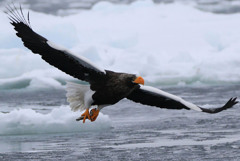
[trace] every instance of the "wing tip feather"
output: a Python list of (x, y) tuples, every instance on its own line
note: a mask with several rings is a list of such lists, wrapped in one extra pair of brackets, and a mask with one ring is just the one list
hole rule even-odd
[(226, 110), (233, 107), (235, 105), (239, 103), (239, 101), (237, 101), (237, 97), (234, 97), (230, 98), (224, 106), (218, 108), (208, 109), (199, 107), (203, 110), (201, 111), (204, 112), (212, 114), (218, 113), (224, 110)]
[(27, 16), (27, 21), (23, 13), (21, 4), (20, 4), (18, 9), (14, 4), (13, 2), (11, 5), (9, 4), (6, 5), (5, 8), (7, 10), (3, 11), (3, 12), (8, 15), (9, 21), (10, 19), (10, 24), (14, 26), (16, 26), (16, 24), (17, 24), (24, 23), (22, 24), (29, 26), (27, 27), (31, 28), (29, 17), (29, 10)]

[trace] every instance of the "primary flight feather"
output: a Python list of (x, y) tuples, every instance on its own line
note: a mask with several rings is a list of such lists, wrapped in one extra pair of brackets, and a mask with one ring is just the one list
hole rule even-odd
[[(24, 45), (34, 53), (41, 55), (42, 59), (49, 63), (49, 64), (74, 77), (80, 80), (87, 81), (91, 85), (84, 85), (67, 82), (67, 99), (73, 111), (82, 110), (86, 110), (77, 120), (83, 119), (83, 124), (87, 118), (92, 121), (95, 121), (101, 109), (106, 106), (114, 104), (123, 99), (126, 98), (135, 102), (151, 106), (170, 109), (191, 109), (202, 112), (211, 113), (217, 113), (232, 107), (238, 103), (237, 98), (231, 98), (223, 107), (207, 109), (200, 107), (181, 98), (156, 88), (144, 85), (144, 79), (140, 76), (133, 74), (123, 73), (119, 73), (98, 67), (84, 57), (77, 56), (66, 49), (61, 48), (46, 39), (32, 30), (29, 19), (29, 12), (27, 19), (24, 17), (21, 6), (18, 10), (14, 5), (6, 7), (9, 18), (17, 33), (15, 34), (22, 39)], [(97, 105), (96, 109), (89, 110), (93, 105)]]

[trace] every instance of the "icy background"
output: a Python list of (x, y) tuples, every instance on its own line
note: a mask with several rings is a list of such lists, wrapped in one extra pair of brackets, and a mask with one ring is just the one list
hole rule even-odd
[[(32, 28), (37, 32), (52, 41), (71, 50), (75, 53), (86, 57), (98, 65), (107, 69), (123, 72), (135, 73), (143, 76), (148, 84), (167, 85), (206, 84), (226, 84), (233, 83), (238, 84), (240, 81), (240, 61), (239, 57), (240, 47), (240, 32), (239, 28), (240, 22), (240, 14), (216, 14), (204, 12), (187, 5), (179, 3), (174, 3), (157, 5), (150, 1), (138, 1), (129, 5), (114, 5), (108, 2), (100, 2), (89, 11), (82, 11), (77, 14), (62, 17), (30, 11), (30, 16)], [(43, 61), (42, 61), (38, 55), (34, 55), (22, 45), (20, 39), (15, 36), (13, 28), (9, 23), (9, 21), (4, 13), (0, 13), (0, 19), (2, 23), (0, 32), (1, 36), (0, 43), (0, 60), (2, 60), (0, 66), (0, 89), (31, 88), (61, 88), (65, 81), (73, 79)]]
[[(204, 114), (196, 111), (178, 110), (168, 110), (145, 106), (124, 100), (115, 105), (104, 108), (96, 122), (92, 123), (88, 121), (84, 124), (74, 121), (80, 114), (71, 111), (66, 101), (64, 89), (66, 81), (78, 81), (49, 65), (23, 46), (21, 41), (16, 35), (5, 14), (0, 12), (0, 119), (0, 160), (103, 160), (224, 160), (231, 160), (235, 161), (240, 159), (240, 129), (239, 104), (227, 111), (214, 115)], [(176, 2), (168, 1), (138, 1), (127, 4), (131, 1), (100, 2), (95, 5), (90, 4), (91, 10), (86, 10), (80, 5), (96, 1), (77, 1), (72, 0), (68, 7), (64, 1), (58, 7), (59, 1), (52, 1), (48, 3), (44, 1), (23, 1), (25, 14), (29, 9), (32, 28), (38, 33), (50, 40), (71, 50), (78, 55), (86, 57), (98, 65), (111, 70), (139, 74), (145, 78), (146, 84), (161, 88), (166, 91), (182, 97), (187, 100), (205, 108), (220, 107), (231, 97), (240, 97), (240, 55), (240, 14), (238, 9), (239, 1), (216, 0), (212, 1), (188, 1), (180, 0)], [(1, 5), (2, 10), (4, 6), (5, 1)]]
[[(116, 4), (128, 5), (136, 1), (144, 1), (142, 0), (54, 0), (50, 1), (46, 0), (15, 0), (14, 3), (20, 3), (22, 4), (24, 8), (29, 8), (32, 10), (39, 12), (47, 13), (57, 15), (63, 15), (61, 16), (77, 13), (81, 10), (88, 10), (90, 9), (98, 3), (104, 1), (110, 2)], [(187, 5), (190, 5), (201, 10), (217, 13), (236, 13), (240, 11), (240, 1), (238, 0), (151, 0), (156, 4), (161, 4), (161, 3), (165, 4), (177, 2)], [(3, 4), (14, 2), (11, 0), (0, 0), (0, 5), (5, 5)]]

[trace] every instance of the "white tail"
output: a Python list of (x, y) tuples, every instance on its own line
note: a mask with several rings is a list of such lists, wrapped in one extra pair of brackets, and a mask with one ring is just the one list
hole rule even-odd
[(67, 92), (67, 95), (66, 93), (67, 100), (70, 104), (71, 110), (75, 112), (75, 111), (79, 110), (82, 111), (88, 108), (90, 108), (92, 101), (93, 103), (92, 96), (94, 92), (92, 91), (91, 90), (89, 85), (83, 85), (70, 82), (67, 82), (66, 88)]

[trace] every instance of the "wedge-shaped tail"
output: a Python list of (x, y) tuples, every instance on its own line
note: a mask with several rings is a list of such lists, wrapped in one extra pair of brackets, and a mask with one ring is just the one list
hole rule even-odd
[(66, 96), (69, 103), (72, 111), (74, 111), (74, 112), (78, 110), (82, 111), (85, 110), (90, 107), (93, 101), (92, 99), (92, 95), (94, 92), (90, 90), (90, 85), (83, 85), (70, 82), (67, 82), (66, 88), (67, 92)]

